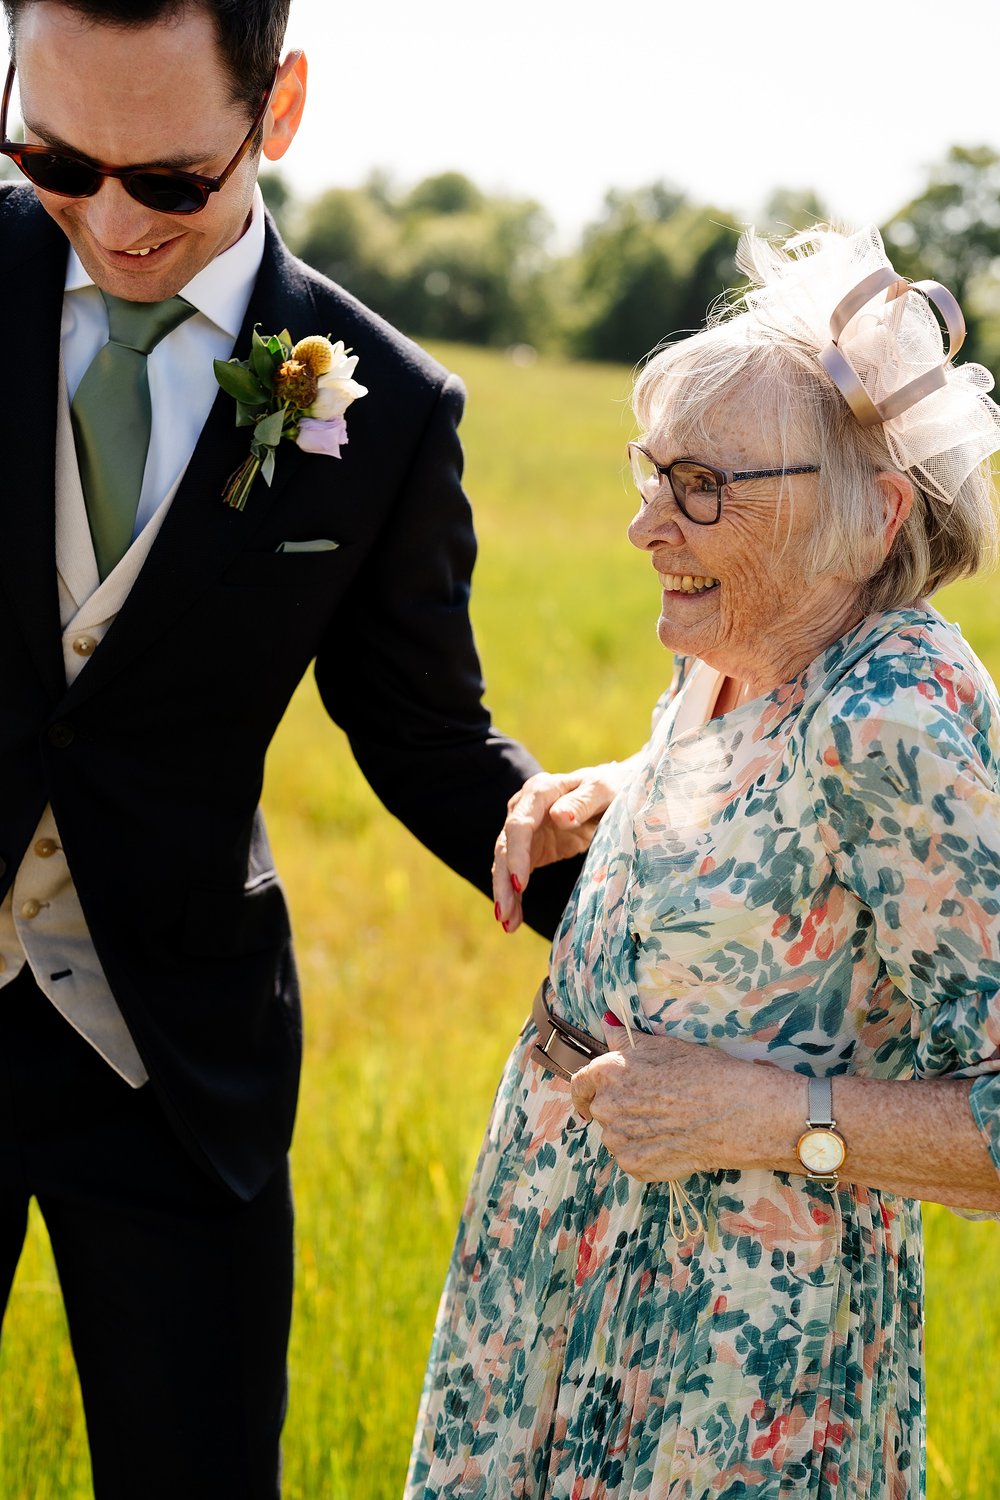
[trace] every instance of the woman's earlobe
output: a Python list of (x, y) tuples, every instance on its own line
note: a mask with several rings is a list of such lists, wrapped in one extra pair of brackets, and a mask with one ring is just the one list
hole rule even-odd
[(876, 475), (876, 482), (881, 492), (884, 505), (884, 527), (883, 531), (884, 555), (887, 555), (898, 532), (910, 513), (913, 501), (913, 486), (903, 473), (895, 470), (885, 470)]

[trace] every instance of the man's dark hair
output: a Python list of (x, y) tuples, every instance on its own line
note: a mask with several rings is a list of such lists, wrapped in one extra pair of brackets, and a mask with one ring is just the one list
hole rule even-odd
[[(96, 23), (124, 28), (139, 27), (163, 20), (181, 19), (185, 12), (199, 9), (208, 13), (214, 21), (222, 56), (230, 74), (232, 102), (244, 104), (251, 119), (256, 112), (264, 92), (269, 88), (279, 56), (288, 20), (290, 0), (58, 0), (59, 4)], [(37, 0), (3, 0), (13, 47), (15, 43), (17, 19)]]

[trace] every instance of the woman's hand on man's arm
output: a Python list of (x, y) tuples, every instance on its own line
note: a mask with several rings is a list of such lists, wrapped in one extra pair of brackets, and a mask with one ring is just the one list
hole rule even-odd
[(532, 776), (508, 803), (508, 815), (494, 848), (493, 883), (497, 919), (509, 933), (515, 931), (522, 921), (521, 897), (535, 869), (586, 851), (602, 816), (628, 774), (634, 758), (557, 774), (542, 772)]

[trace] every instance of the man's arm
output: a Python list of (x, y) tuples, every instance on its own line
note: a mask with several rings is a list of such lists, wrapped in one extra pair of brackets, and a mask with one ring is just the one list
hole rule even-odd
[[(345, 730), (362, 771), (384, 804), (430, 849), (472, 883), (489, 894), (493, 848), (510, 800), (539, 768), (536, 760), (521, 746), (495, 729), (482, 699), (484, 684), (469, 617), (470, 585), (476, 550), (471, 511), (461, 485), (462, 455), (457, 429), (465, 398), (461, 384), (452, 376), (444, 383), (428, 419), (395, 506), (317, 655), (316, 678), (326, 709)], [(551, 936), (575, 880), (578, 860), (548, 869), (534, 883), (525, 918), (540, 931)]]

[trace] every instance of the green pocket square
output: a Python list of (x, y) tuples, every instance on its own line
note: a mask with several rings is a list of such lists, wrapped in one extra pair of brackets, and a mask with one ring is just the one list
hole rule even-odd
[(279, 553), (302, 553), (323, 552), (337, 549), (340, 545), (337, 541), (326, 539), (317, 539), (302, 541), (283, 541), (275, 550)]

